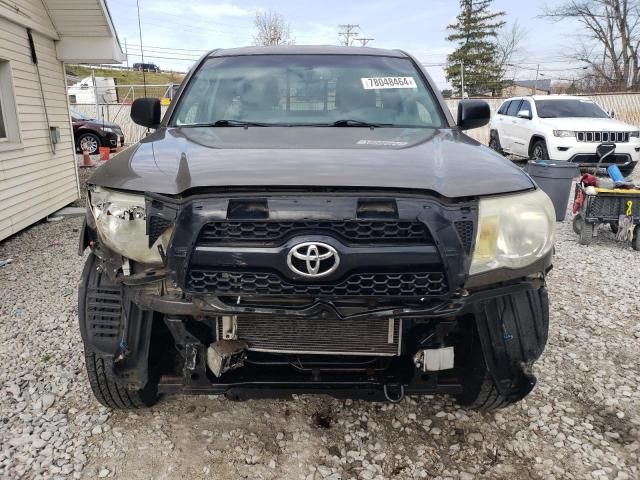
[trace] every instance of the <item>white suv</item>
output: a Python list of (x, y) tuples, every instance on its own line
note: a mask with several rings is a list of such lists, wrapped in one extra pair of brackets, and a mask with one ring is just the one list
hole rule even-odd
[(606, 112), (590, 99), (563, 95), (515, 97), (505, 101), (493, 118), (490, 125), (490, 147), (499, 152), (526, 158), (560, 160), (567, 160), (575, 163), (582, 167), (589, 167), (598, 162), (599, 157), (596, 151), (599, 144), (615, 144), (615, 151), (602, 160), (602, 166), (606, 167), (614, 163), (618, 165), (624, 176), (631, 174), (640, 156), (640, 141), (638, 128), (612, 118)]

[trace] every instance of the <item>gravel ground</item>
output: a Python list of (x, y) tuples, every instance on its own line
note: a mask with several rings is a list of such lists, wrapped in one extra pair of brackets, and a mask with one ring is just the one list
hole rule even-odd
[(214, 397), (171, 397), (163, 399), (154, 409), (132, 413), (107, 411), (93, 399), (85, 374), (77, 319), (76, 292), (83, 259), (76, 254), (79, 218), (53, 223), (40, 223), (0, 244), (0, 260), (14, 259), (0, 270), (0, 478), (105, 478), (137, 479), (210, 478), (284, 479), (533, 478), (640, 478), (640, 308), (640, 253), (614, 241), (611, 232), (602, 233), (590, 248), (579, 245), (568, 220), (558, 226), (557, 256), (549, 282), (552, 305), (551, 330), (547, 350), (535, 369), (540, 383), (525, 401), (499, 412), (481, 413), (461, 409), (448, 396), (409, 398), (396, 405), (305, 396), (286, 401), (265, 400), (236, 403)]

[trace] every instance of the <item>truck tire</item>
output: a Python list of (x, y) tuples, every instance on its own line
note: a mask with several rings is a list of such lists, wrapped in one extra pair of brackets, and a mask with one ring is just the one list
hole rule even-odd
[(548, 295), (543, 287), (538, 289), (515, 293), (505, 297), (500, 297), (482, 302), (476, 309), (475, 321), (468, 326), (456, 346), (459, 353), (456, 365), (462, 390), (461, 394), (457, 395), (457, 401), (466, 408), (489, 410), (503, 408), (515, 403), (527, 396), (535, 386), (536, 380), (531, 370), (531, 366), (541, 355), (547, 342), (549, 322)]
[(90, 385), (96, 399), (104, 406), (115, 409), (132, 409), (148, 407), (156, 403), (158, 399), (157, 388), (157, 380), (151, 375), (143, 389), (131, 390), (118, 383), (110, 376), (113, 355), (106, 355), (114, 349), (109, 343), (101, 343), (94, 340), (91, 344), (92, 333), (89, 329), (92, 322), (92, 303), (95, 308), (96, 294), (109, 297), (109, 303), (102, 303), (103, 307), (99, 321), (99, 327), (104, 327), (108, 324), (115, 329), (120, 322), (120, 316), (113, 313), (122, 310), (123, 299), (121, 289), (108, 278), (109, 277), (96, 269), (96, 258), (94, 254), (90, 254), (87, 258), (81, 279), (81, 284), (79, 290), (79, 307), (78, 312), (81, 332), (84, 345), (85, 365)]
[(633, 165), (622, 167), (619, 168), (621, 173), (625, 178), (631, 176), (634, 171), (636, 165), (634, 163)]
[(155, 404), (158, 400), (157, 385), (153, 381), (148, 382), (144, 389), (132, 391), (116, 383), (107, 376), (105, 362), (102, 356), (94, 352), (85, 350), (85, 358), (86, 368), (90, 385), (94, 395), (99, 402), (106, 407), (114, 409), (133, 409), (146, 408)]
[(584, 222), (581, 215), (580, 214), (576, 214), (573, 219), (572, 224), (573, 232), (579, 235), (580, 235)]
[(580, 245), (590, 245), (593, 239), (594, 224), (589, 222), (583, 221), (582, 223), (582, 227), (579, 234), (580, 235), (579, 240)]
[(640, 224), (637, 224), (634, 230), (632, 241), (632, 248), (637, 251), (640, 251)]
[(531, 150), (532, 154), (531, 155), (534, 160), (549, 160), (549, 156), (545, 140), (538, 140), (534, 142)]

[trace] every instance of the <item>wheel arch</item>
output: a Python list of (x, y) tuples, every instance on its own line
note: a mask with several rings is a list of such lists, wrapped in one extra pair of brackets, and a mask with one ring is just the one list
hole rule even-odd
[(547, 146), (547, 150), (548, 149), (548, 145), (545, 137), (541, 134), (536, 133), (534, 134), (533, 134), (529, 142), (528, 148), (527, 153), (528, 151), (529, 158), (531, 156), (533, 151), (533, 147), (536, 142), (540, 140), (544, 141)]

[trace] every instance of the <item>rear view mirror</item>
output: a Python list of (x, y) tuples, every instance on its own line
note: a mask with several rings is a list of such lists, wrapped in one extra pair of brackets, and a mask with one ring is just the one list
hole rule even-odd
[(532, 118), (531, 112), (528, 110), (520, 110), (517, 114), (517, 115), (519, 118), (530, 119)]
[(457, 124), (461, 130), (465, 130), (478, 128), (487, 124), (490, 120), (490, 108), (487, 102), (480, 100), (460, 100), (458, 104), (457, 120)]
[(135, 123), (142, 126), (155, 129), (160, 126), (161, 116), (161, 104), (159, 99), (150, 97), (146, 97), (137, 99), (132, 103), (130, 116)]

